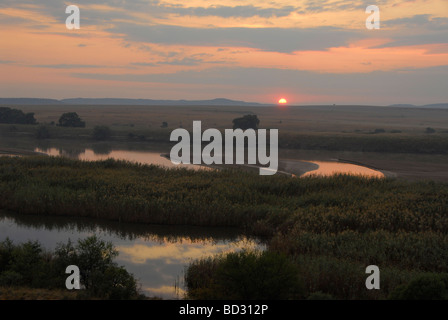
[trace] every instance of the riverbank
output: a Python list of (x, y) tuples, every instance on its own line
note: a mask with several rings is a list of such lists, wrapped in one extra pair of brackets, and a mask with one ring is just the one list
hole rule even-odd
[(22, 149), (10, 148), (0, 148), (0, 156), (29, 156), (44, 155), (43, 153)]

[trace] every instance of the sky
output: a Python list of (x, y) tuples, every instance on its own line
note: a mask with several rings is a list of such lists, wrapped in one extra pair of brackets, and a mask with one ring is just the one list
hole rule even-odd
[[(73, 98), (139, 98), (176, 100), (180, 99), (195, 100), (222, 98), (264, 103), (275, 103), (281, 98), (286, 98), (289, 104), (307, 105), (320, 104), (358, 104), (371, 105), (448, 103), (448, 0), (203, 0), (94, 0), (73, 2), (52, 0), (29, 1), (19, 0), (0, 0), (0, 97)], [(80, 29), (68, 29), (65, 22), (71, 14), (65, 12), (68, 5), (77, 5), (80, 11)], [(365, 9), (370, 5), (377, 5), (380, 13), (380, 29), (366, 28), (366, 19), (372, 14)]]

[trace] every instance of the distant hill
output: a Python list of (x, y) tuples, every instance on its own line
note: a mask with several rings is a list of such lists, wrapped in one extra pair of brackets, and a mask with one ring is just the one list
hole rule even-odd
[(442, 109), (448, 108), (448, 103), (441, 103), (437, 104), (430, 104), (422, 106), (424, 108), (444, 108)]
[(65, 99), (61, 100), (64, 104), (79, 105), (84, 105), (88, 104), (93, 105), (190, 105), (198, 105), (205, 106), (203, 105), (220, 106), (266, 106), (266, 104), (262, 104), (253, 102), (237, 101), (228, 99), (220, 98), (215, 99), (211, 100), (164, 100), (142, 99), (127, 99), (105, 98), (98, 98), (94, 99), (86, 98), (76, 98), (74, 99)]
[(0, 98), (0, 105), (54, 105), (61, 104), (61, 101), (54, 99), (50, 99), (30, 98)]
[(437, 104), (430, 104), (418, 106), (411, 104), (399, 104), (389, 105), (389, 107), (393, 107), (412, 108), (425, 108), (444, 109), (448, 109), (448, 103), (439, 103)]
[(395, 107), (410, 108), (415, 108), (418, 106), (411, 104), (392, 104), (394, 105), (389, 105), (389, 107)]
[(56, 105), (58, 104), (63, 105), (143, 105), (168, 105), (172, 106), (177, 105), (185, 105), (190, 106), (194, 105), (201, 106), (271, 106), (268, 104), (262, 104), (254, 102), (237, 101), (223, 98), (219, 98), (211, 100), (164, 100), (142, 99), (130, 99), (108, 98), (78, 98), (57, 100), (53, 99), (22, 98), (21, 98), (0, 98), (0, 105), (49, 105), (47, 104)]

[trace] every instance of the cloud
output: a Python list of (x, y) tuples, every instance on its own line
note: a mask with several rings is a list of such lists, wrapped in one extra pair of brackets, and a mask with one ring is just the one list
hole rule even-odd
[[(153, 83), (155, 88), (178, 95), (204, 95), (202, 87), (216, 86), (218, 92), (225, 92), (233, 95), (232, 91), (267, 92), (269, 87), (278, 86), (305, 91), (309, 94), (320, 95), (319, 90), (330, 96), (343, 92), (354, 96), (363, 94), (375, 101), (383, 100), (395, 89), (397, 94), (405, 97), (407, 93), (419, 99), (417, 92), (422, 95), (421, 99), (446, 95), (446, 89), (440, 87), (448, 71), (443, 65), (448, 57), (446, 0), (417, 0), (411, 1), (375, 0), (381, 11), (381, 29), (373, 31), (365, 29), (365, 9), (371, 0), (281, 0), (277, 1), (233, 0), (224, 1), (142, 0), (76, 0), (81, 10), (81, 30), (69, 33), (65, 27), (67, 2), (56, 0), (0, 0), (0, 21), (2, 37), (1, 66), (11, 75), (2, 85), (4, 93), (15, 90), (21, 94), (24, 82), (35, 92), (62, 95), (56, 90), (66, 90), (61, 83), (76, 85), (87, 92), (117, 93), (124, 81), (123, 94), (128, 95), (130, 91), (147, 94), (147, 83)], [(435, 65), (440, 66), (431, 70), (426, 67)], [(421, 87), (416, 86), (420, 75)]]
[(203, 17), (204, 16), (217, 16), (225, 18), (234, 17), (253, 17), (255, 16), (267, 18), (274, 17), (282, 17), (290, 15), (293, 12), (297, 10), (297, 8), (292, 6), (286, 6), (279, 8), (262, 8), (251, 5), (247, 5), (243, 6), (221, 6), (199, 7), (177, 8), (171, 9), (170, 7), (170, 12), (181, 15), (187, 15)]
[[(341, 0), (337, 1), (331, 0), (309, 0), (305, 2), (304, 11), (310, 13), (318, 13), (332, 11), (355, 10), (359, 11), (360, 10), (364, 10), (368, 5), (373, 4), (371, 0), (365, 0), (347, 1)], [(378, 0), (374, 2), (377, 5), (383, 4), (387, 4), (388, 0)]]
[(69, 69), (88, 68), (107, 68), (107, 66), (94, 65), (90, 65), (72, 64), (48, 64), (46, 65), (32, 65), (32, 67), (38, 68), (42, 68), (61, 69)]
[(280, 88), (285, 91), (294, 92), (298, 95), (307, 95), (321, 97), (316, 103), (368, 103), (373, 103), (386, 105), (405, 102), (420, 104), (434, 103), (446, 100), (446, 75), (448, 71), (448, 65), (444, 66), (419, 69), (406, 68), (396, 71), (380, 71), (369, 73), (339, 74), (324, 74), (306, 71), (294, 70), (286, 70), (259, 68), (215, 68), (202, 71), (184, 71), (168, 74), (120, 75), (76, 73), (71, 76), (87, 79), (114, 81), (145, 82), (150, 83), (167, 83), (173, 86), (187, 84), (191, 87), (203, 88), (208, 85), (215, 85), (226, 88), (242, 88), (246, 91), (254, 91), (260, 94), (265, 92), (276, 91)]
[(131, 41), (171, 45), (215, 46), (224, 47), (244, 47), (257, 48), (263, 50), (281, 52), (291, 52), (299, 50), (317, 50), (344, 45), (348, 42), (348, 39), (360, 39), (365, 36), (359, 32), (330, 27), (324, 27), (304, 29), (262, 28), (192, 28), (177, 26), (156, 25), (152, 26), (145, 26), (127, 23), (117, 23), (115, 26), (106, 30), (112, 33), (117, 33), (124, 34), (127, 41)]
[(200, 59), (190, 58), (186, 57), (181, 59), (176, 59), (160, 62), (160, 64), (176, 65), (185, 66), (194, 66), (202, 64), (204, 61)]
[(419, 14), (409, 17), (400, 18), (381, 21), (382, 27), (387, 28), (391, 28), (391, 30), (386, 32), (391, 35), (391, 40), (389, 43), (378, 46), (377, 48), (402, 46), (419, 45), (443, 43), (447, 43), (448, 22), (448, 18), (438, 17), (434, 17), (429, 14)]
[(145, 67), (149, 66), (153, 67), (151, 66), (155, 66), (159, 65), (157, 63), (147, 62), (134, 62), (132, 63), (131, 64), (131, 65), (136, 66), (141, 66)]
[(444, 17), (434, 17), (429, 14), (418, 14), (411, 17), (407, 17), (388, 20), (382, 22), (383, 26), (387, 27), (396, 26), (400, 26), (404, 28), (412, 29), (416, 28), (421, 29), (425, 28), (431, 30), (448, 30), (448, 18)]

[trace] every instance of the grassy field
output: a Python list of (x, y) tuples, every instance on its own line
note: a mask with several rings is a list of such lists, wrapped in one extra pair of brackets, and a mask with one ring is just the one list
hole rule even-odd
[[(279, 107), (153, 106), (31, 106), (15, 106), (25, 112), (34, 112), (38, 122), (46, 126), (50, 137), (37, 140), (36, 135), (39, 126), (1, 124), (0, 129), (0, 148), (14, 148), (30, 151), (36, 147), (45, 148), (57, 147), (65, 149), (76, 148), (80, 149), (87, 148), (106, 152), (113, 149), (126, 150), (150, 150), (155, 148), (169, 152), (171, 145), (169, 137), (172, 130), (181, 126), (190, 130), (193, 120), (202, 120), (202, 129), (213, 127), (223, 130), (232, 126), (232, 120), (245, 114), (258, 114), (261, 128), (274, 128), (279, 129), (280, 160), (317, 160), (340, 159), (358, 162), (386, 171), (392, 172), (401, 178), (416, 180), (428, 179), (448, 182), (448, 110), (439, 109), (398, 108), (366, 106), (298, 106)], [(87, 128), (65, 128), (49, 125), (52, 121), (57, 123), (60, 116), (66, 112), (77, 112), (87, 124)], [(111, 129), (111, 137), (103, 141), (98, 141), (93, 138), (93, 128), (98, 125), (107, 126)], [(168, 123), (168, 128), (160, 128), (163, 121)], [(427, 128), (432, 128), (435, 132), (427, 133)]]
[(231, 128), (232, 120), (246, 114), (256, 114), (260, 120), (260, 127), (265, 128), (275, 128), (285, 133), (289, 132), (302, 133), (350, 133), (367, 134), (373, 132), (377, 129), (383, 129), (388, 133), (399, 130), (403, 134), (422, 135), (427, 127), (433, 128), (440, 133), (448, 130), (447, 118), (448, 110), (442, 109), (421, 109), (366, 106), (298, 106), (276, 107), (235, 107), (203, 106), (197, 107), (181, 106), (41, 106), (23, 105), (13, 107), (28, 112), (34, 112), (37, 120), (41, 123), (57, 122), (61, 114), (65, 112), (77, 112), (90, 128), (96, 125), (108, 125), (118, 129), (126, 130), (132, 126), (138, 129), (159, 129), (163, 121), (168, 122), (168, 129), (178, 128), (181, 124), (184, 128), (191, 129), (193, 120), (201, 120), (204, 129), (211, 127), (219, 129)]

